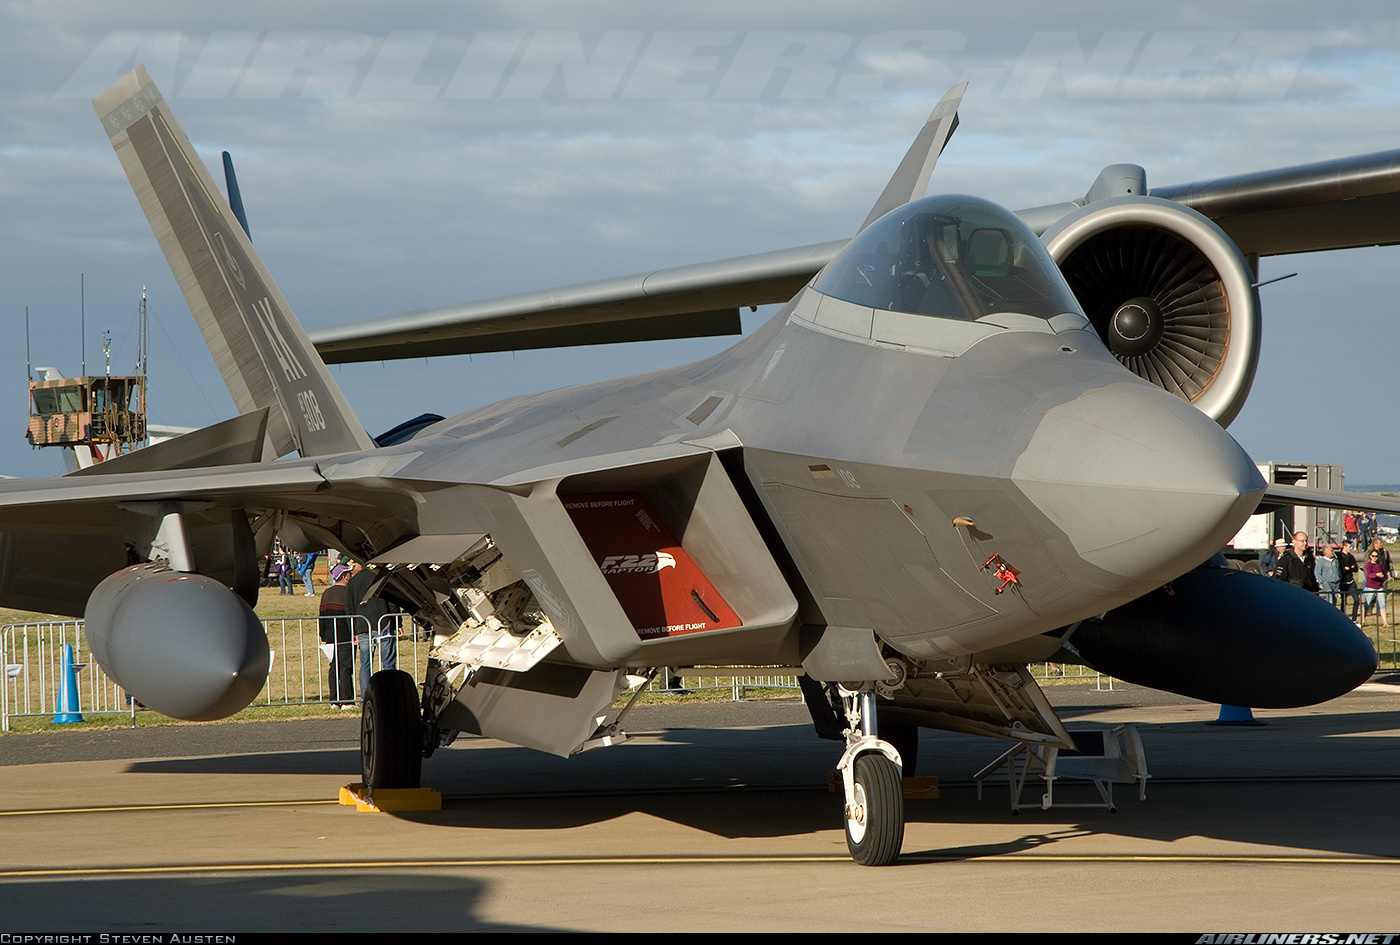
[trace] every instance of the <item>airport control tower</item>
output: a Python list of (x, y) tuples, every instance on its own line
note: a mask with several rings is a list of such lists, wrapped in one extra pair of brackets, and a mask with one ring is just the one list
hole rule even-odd
[(139, 448), (147, 437), (146, 411), (145, 322), (146, 297), (143, 289), (140, 307), (140, 349), (137, 362), (137, 375), (113, 376), (110, 372), (110, 342), (104, 339), (107, 374), (66, 379), (54, 368), (37, 368), (38, 378), (29, 381), (29, 416), (26, 437), (33, 447), (55, 446), (69, 448), (65, 455), (70, 469), (103, 461)]

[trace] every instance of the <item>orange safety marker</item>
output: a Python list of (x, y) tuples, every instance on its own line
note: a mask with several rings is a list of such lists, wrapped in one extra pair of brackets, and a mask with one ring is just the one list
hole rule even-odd
[(359, 812), (385, 812), (441, 810), (442, 800), (440, 792), (426, 788), (405, 788), (395, 789), (381, 788), (372, 792), (361, 782), (340, 787), (339, 802), (342, 806), (355, 806)]

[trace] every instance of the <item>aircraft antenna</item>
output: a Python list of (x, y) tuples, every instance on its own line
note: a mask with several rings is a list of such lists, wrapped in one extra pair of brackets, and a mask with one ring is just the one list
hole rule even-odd
[[(136, 411), (144, 419), (146, 415), (148, 375), (147, 352), (147, 287), (143, 285), (138, 310), (138, 344), (136, 370), (135, 371), (138, 381), (136, 390), (138, 401)], [(145, 445), (149, 445), (149, 429), (146, 423), (142, 421), (139, 439)]]
[(147, 291), (143, 284), (138, 311), (138, 341), (137, 358), (135, 368), (137, 375), (145, 378), (147, 369), (146, 360), (147, 356), (146, 341)]

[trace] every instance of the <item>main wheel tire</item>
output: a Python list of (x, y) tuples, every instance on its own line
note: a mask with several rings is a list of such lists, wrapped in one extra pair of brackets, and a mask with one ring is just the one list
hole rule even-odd
[(866, 752), (856, 757), (854, 764), (854, 796), (847, 799), (846, 822), (846, 838), (851, 856), (859, 865), (882, 866), (894, 863), (901, 849), (904, 831), (904, 804), (899, 769), (888, 757), (876, 752)]
[(903, 777), (914, 777), (917, 766), (919, 751), (919, 726), (907, 723), (885, 723), (880, 726), (879, 734), (881, 738), (891, 744), (900, 754), (903, 767)]
[(417, 686), (412, 676), (400, 670), (384, 670), (372, 675), (363, 699), (361, 737), (362, 773), (364, 785), (371, 790), (382, 788), (415, 788), (420, 786), (422, 754), (421, 720)]

